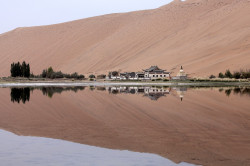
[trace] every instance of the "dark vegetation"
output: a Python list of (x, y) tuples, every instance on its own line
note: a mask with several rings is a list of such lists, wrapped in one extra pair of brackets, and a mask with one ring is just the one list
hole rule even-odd
[(21, 100), (25, 105), (25, 102), (30, 100), (30, 88), (12, 88), (11, 91), (10, 97), (11, 95), (11, 100), (14, 104), (14, 102), (20, 103)]
[(48, 67), (50, 68), (43, 70), (41, 75), (38, 77), (47, 78), (53, 79), (60, 78), (64, 78), (73, 79), (71, 78), (75, 79), (82, 80), (86, 77), (84, 75), (80, 74), (80, 75), (77, 73), (76, 72), (72, 74), (67, 74), (63, 73), (60, 71), (54, 71), (52, 67)]
[(119, 76), (119, 72), (117, 71), (111, 71), (113, 72), (109, 72), (108, 76), (111, 77), (112, 76), (116, 77)]
[(85, 87), (43, 87), (39, 88), (11, 88), (11, 94), (10, 92), (11, 100), (14, 104), (14, 102), (20, 103), (21, 102), (25, 104), (26, 102), (30, 100), (30, 92), (36, 89), (41, 90), (43, 94), (44, 95), (50, 97), (48, 98), (52, 98), (54, 94), (60, 94), (65, 91), (72, 91), (76, 93), (76, 92), (81, 91), (85, 89)]
[(11, 70), (10, 68), (11, 76), (12, 77), (24, 77), (29, 78), (30, 76), (30, 65), (28, 64), (26, 64), (25, 60), (21, 65), (20, 62), (14, 63), (11, 64)]
[(97, 79), (105, 79), (106, 77), (106, 75), (102, 74), (100, 75), (99, 76), (98, 74)]
[(60, 71), (54, 71), (52, 67), (50, 67), (47, 69), (43, 70), (41, 74), (39, 75), (35, 75), (32, 73), (30, 73), (30, 65), (28, 64), (24, 61), (21, 65), (20, 62), (14, 63), (11, 64), (11, 70), (10, 68), (11, 76), (11, 77), (15, 77), (38, 78), (48, 78), (53, 79), (62, 78), (75, 79), (82, 80), (86, 77), (84, 75), (76, 73), (76, 72), (72, 74), (67, 74), (63, 73)]
[(225, 90), (222, 88), (219, 89), (219, 92), (223, 92), (223, 90), (228, 97), (232, 94), (233, 91), (233, 94), (238, 94), (242, 96), (243, 95), (249, 96), (250, 98), (250, 87), (237, 87), (233, 88), (225, 89)]
[(244, 70), (236, 71), (233, 73), (232, 74), (230, 70), (225, 70), (227, 71), (223, 74), (221, 71), (218, 76), (220, 78), (227, 78), (242, 79), (246, 79), (250, 78), (250, 70)]
[(212, 79), (217, 77), (213, 75), (212, 75), (208, 78)]
[(65, 91), (72, 91), (76, 93), (76, 92), (81, 91), (85, 89), (85, 87), (41, 87), (43, 88), (38, 88), (42, 91), (43, 95), (50, 97), (48, 98), (52, 98), (54, 94), (60, 94)]
[(96, 78), (95, 75), (91, 74), (92, 75), (89, 75), (90, 80), (91, 79), (95, 79)]

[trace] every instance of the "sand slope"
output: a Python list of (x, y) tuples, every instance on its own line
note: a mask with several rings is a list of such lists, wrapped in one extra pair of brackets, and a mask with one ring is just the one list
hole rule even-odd
[(202, 76), (212, 74), (216, 74), (229, 68), (233, 70), (244, 68), (250, 68), (250, 23), (249, 19), (250, 11), (250, 0), (188, 0), (184, 2), (175, 1), (163, 7), (153, 10), (142, 11), (127, 13), (106, 15), (54, 25), (47, 26), (20, 28), (0, 35), (0, 76), (5, 76), (9, 75), (9, 67), (11, 62), (24, 60), (30, 62), (32, 69), (35, 74), (41, 73), (42, 69), (52, 65), (55, 69), (65, 72), (76, 72), (87, 74), (91, 72), (98, 73), (106, 73), (111, 70), (132, 71), (138, 71), (151, 65), (158, 65), (162, 68), (175, 72), (183, 65), (188, 74)]

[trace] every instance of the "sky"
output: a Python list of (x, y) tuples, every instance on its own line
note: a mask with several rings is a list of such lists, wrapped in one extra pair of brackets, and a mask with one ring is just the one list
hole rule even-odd
[(14, 29), (20, 27), (27, 27), (32, 26), (47, 25), (70, 21), (85, 18), (101, 15), (113, 13), (117, 13), (148, 9), (154, 9), (167, 4), (173, 0), (88, 0), (90, 1), (82, 0), (0, 0), (0, 34)]

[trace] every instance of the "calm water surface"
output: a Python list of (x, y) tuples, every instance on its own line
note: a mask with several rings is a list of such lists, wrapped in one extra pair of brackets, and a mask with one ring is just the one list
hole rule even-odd
[(147, 165), (151, 166), (174, 165), (250, 165), (250, 87), (216, 87), (212, 88), (170, 87), (92, 87), (40, 87), (32, 88), (28, 87), (6, 88), (0, 89), (0, 139), (0, 162), (4, 165), (93, 165), (122, 166)]

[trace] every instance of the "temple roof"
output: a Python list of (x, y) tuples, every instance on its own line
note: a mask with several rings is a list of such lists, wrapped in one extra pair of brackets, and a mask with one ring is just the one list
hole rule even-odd
[(165, 70), (160, 69), (158, 66), (151, 66), (150, 68), (143, 70), (147, 72), (161, 71), (167, 71)]

